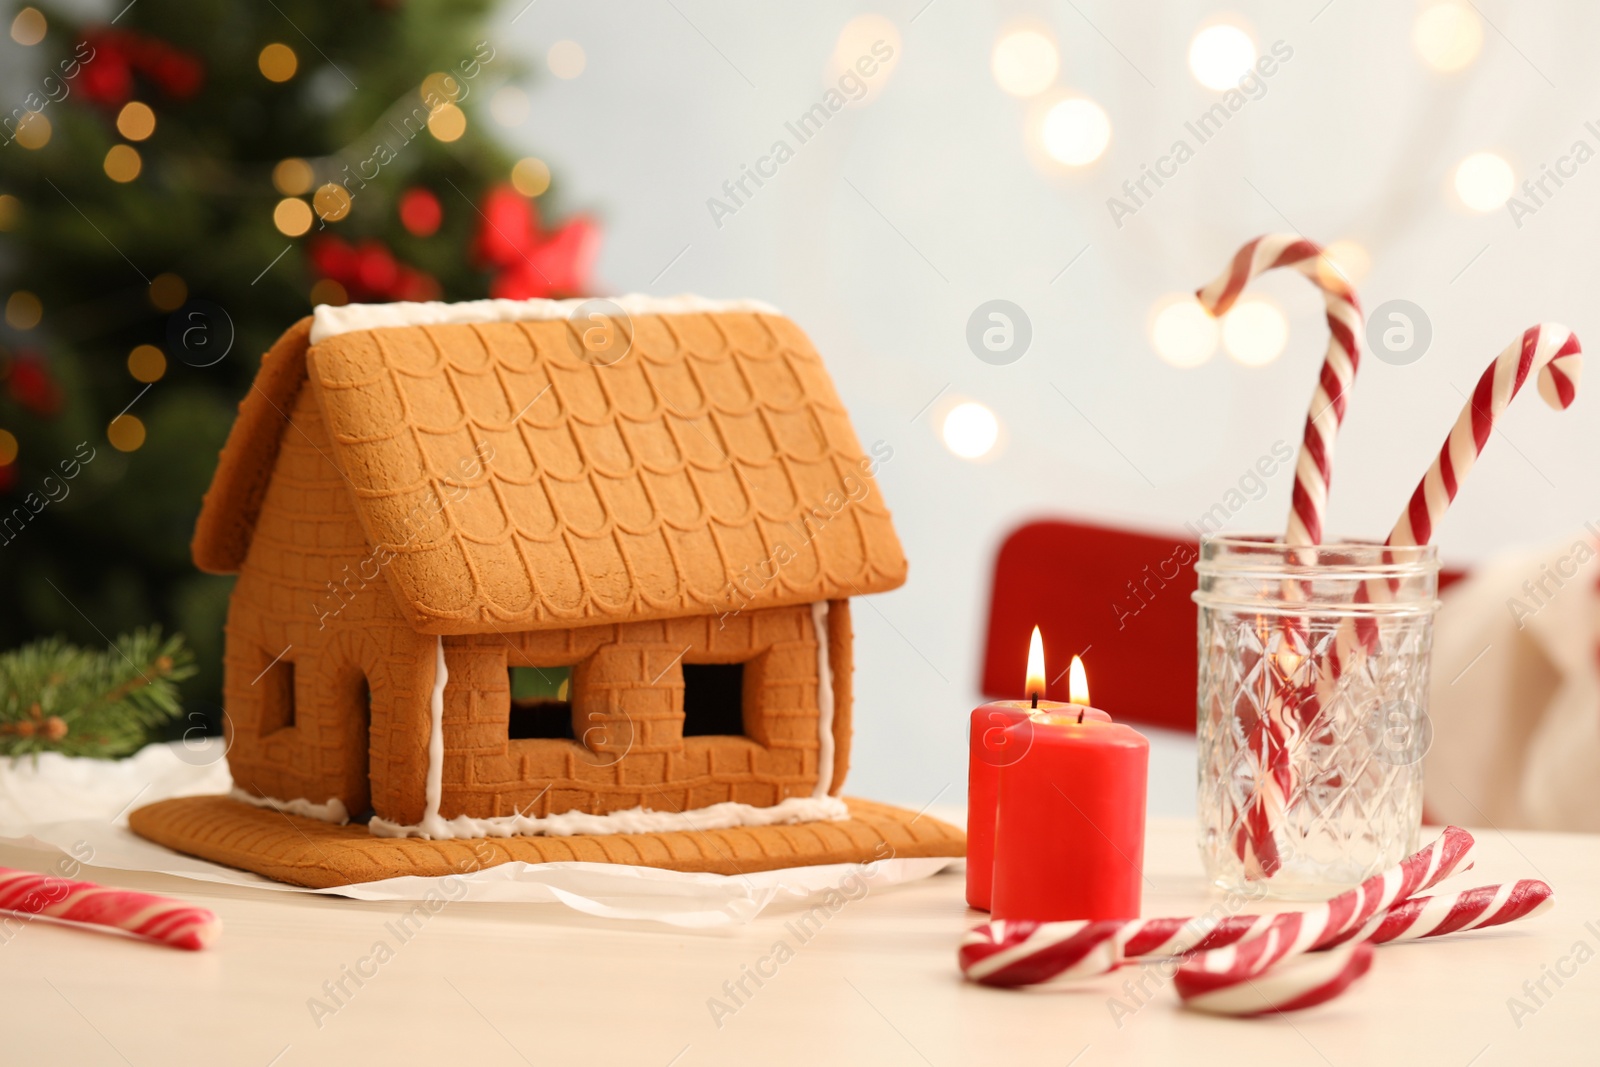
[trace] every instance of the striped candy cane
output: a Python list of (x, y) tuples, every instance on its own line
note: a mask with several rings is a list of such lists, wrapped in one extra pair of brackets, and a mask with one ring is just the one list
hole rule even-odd
[(1279, 267), (1293, 267), (1323, 291), (1330, 339), (1307, 418), (1297, 464), (1292, 508), (1286, 539), (1289, 545), (1314, 545), (1322, 542), (1335, 436), (1345, 416), (1347, 398), (1361, 360), (1362, 317), (1358, 297), (1318, 245), (1297, 235), (1275, 234), (1258, 237), (1239, 249), (1226, 271), (1195, 293), (1200, 303), (1210, 314), (1220, 317), (1231, 308), (1250, 280), (1262, 272)]
[(1177, 989), (1185, 1001), (1191, 996), (1247, 984), (1286, 959), (1337, 943), (1350, 931), (1358, 931), (1376, 915), (1455, 872), (1469, 868), (1473, 862), (1474, 842), (1469, 832), (1448, 826), (1439, 839), (1386, 871), (1310, 910), (1275, 915), (1265, 934), (1193, 956), (1179, 968)]
[(1554, 906), (1553, 889), (1543, 881), (1527, 879), (1505, 884), (1482, 886), (1456, 893), (1432, 897), (1414, 897), (1400, 902), (1372, 918), (1359, 929), (1353, 929), (1329, 942), (1332, 946), (1349, 941), (1369, 941), (1375, 943), (1420, 939), (1504, 924), (1545, 913)]
[[(1482, 376), (1432, 464), (1418, 485), (1385, 543), (1390, 546), (1413, 546), (1429, 544), (1438, 525), (1488, 441), (1498, 420), (1528, 380), (1536, 376), (1539, 393), (1552, 408), (1563, 411), (1574, 402), (1582, 370), (1581, 344), (1576, 336), (1563, 325), (1548, 323), (1532, 326), (1496, 357)], [(1347, 623), (1339, 630), (1330, 664), (1333, 679), (1341, 677), (1356, 657), (1376, 650), (1378, 635), (1376, 621), (1363, 615), (1353, 626)], [(1383, 603), (1391, 599), (1391, 586), (1383, 579), (1371, 579), (1357, 590), (1356, 602)]]
[(1576, 336), (1564, 326), (1547, 322), (1528, 329), (1496, 358), (1483, 374), (1434, 461), (1413, 494), (1405, 510), (1386, 541), (1390, 545), (1423, 545), (1431, 542), (1436, 525), (1457, 495), (1460, 484), (1477, 460), (1502, 414), (1529, 378), (1537, 374), (1539, 394), (1555, 410), (1566, 410), (1575, 398), (1582, 367), (1581, 346)]
[(1004, 988), (1067, 983), (1107, 973), (1119, 966), (1118, 936), (1128, 924), (1122, 920), (1046, 922), (991, 920), (969, 931), (962, 941), (957, 955), (964, 975), (970, 981)]
[[(1156, 918), (1115, 923), (1062, 922), (1038, 923), (996, 920), (974, 929), (963, 941), (960, 957), (966, 977), (979, 983), (1009, 987), (1045, 983), (1066, 983), (1106, 973), (1120, 965), (1177, 958), (1273, 933), (1275, 915), (1243, 915), (1216, 921), (1205, 918)], [(1357, 941), (1375, 944), (1425, 939), (1496, 926), (1543, 914), (1554, 907), (1553, 890), (1541, 880), (1522, 880), (1512, 883), (1482, 886), (1452, 894), (1404, 899), (1371, 917), (1366, 924), (1319, 944), (1318, 951)], [(1074, 942), (1090, 925), (1096, 928)]]
[(169, 898), (0, 867), (0, 910), (42, 916), (64, 921), (106, 927), (177, 948), (199, 950), (211, 945), (221, 933), (221, 923), (212, 911)]
[[(1225, 315), (1254, 276), (1277, 267), (1294, 267), (1323, 292), (1330, 339), (1308, 413), (1298, 456), (1291, 511), (1284, 541), (1290, 545), (1313, 545), (1322, 542), (1335, 438), (1345, 416), (1348, 396), (1361, 360), (1362, 318), (1358, 297), (1319, 245), (1297, 235), (1277, 234), (1258, 237), (1239, 249), (1226, 271), (1196, 293), (1197, 299), (1213, 316)], [(1303, 702), (1275, 696), (1266, 710), (1266, 721), (1252, 729), (1247, 740), (1247, 758), (1253, 771), (1254, 791), (1241, 814), (1233, 846), (1251, 880), (1270, 878), (1280, 866), (1275, 830), (1281, 823), (1295, 787), (1292, 754), (1304, 722), (1315, 717), (1315, 695), (1307, 693)]]
[[(1004, 987), (1066, 982), (1106, 973), (1126, 961), (1177, 957), (1261, 941), (1284, 947), (1287, 935), (1310, 937), (1297, 951), (1301, 952), (1355, 939), (1367, 923), (1412, 895), (1473, 864), (1475, 843), (1469, 832), (1450, 826), (1438, 839), (1389, 870), (1313, 909), (1274, 915), (1211, 916), (1125, 920), (1038, 922), (994, 919), (967, 933), (957, 955), (968, 980)], [(1510, 902), (1477, 914), (1485, 920), (1473, 925), (1494, 925), (1532, 914), (1542, 899), (1531, 888)], [(1412, 937), (1431, 936), (1472, 926), (1441, 927), (1425, 932), (1417, 918), (1405, 924)], [(1401, 939), (1405, 934), (1398, 922), (1383, 928), (1384, 940)], [(1455, 898), (1442, 898), (1447, 908), (1455, 906)]]
[(1370, 970), (1374, 952), (1370, 944), (1358, 943), (1345, 948), (1289, 960), (1246, 983), (1213, 989), (1194, 990), (1181, 971), (1175, 978), (1174, 983), (1184, 1007), (1209, 1013), (1238, 1017), (1252, 1017), (1301, 1010), (1332, 1000), (1344, 992)]

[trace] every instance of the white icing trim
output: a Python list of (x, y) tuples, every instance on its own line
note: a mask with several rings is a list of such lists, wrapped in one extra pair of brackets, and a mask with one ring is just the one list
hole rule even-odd
[(833, 677), (830, 660), (828, 626), (829, 606), (825, 600), (811, 604), (812, 619), (818, 650), (818, 705), (819, 713), (818, 780), (812, 796), (820, 798), (828, 796), (831, 789), (835, 751), (833, 731), (834, 707)]
[[(444, 747), (442, 724), (445, 690), (449, 677), (445, 659), (442, 634), (436, 638), (435, 679), (430, 701), (430, 733), (428, 751), (429, 759), (425, 789), (425, 808), (423, 817), (418, 828), (422, 836), (439, 839), (457, 836), (449, 831), (448, 824), (440, 817)], [(381, 822), (376, 818), (369, 823), (369, 829), (379, 832), (371, 823)]]
[[(377, 304), (319, 305), (314, 308), (310, 343), (314, 345), (339, 334), (386, 327), (550, 320), (565, 318), (586, 301), (582, 299), (554, 300), (543, 299), (507, 300), (474, 300), (459, 303), (425, 302)], [(632, 294), (602, 299), (632, 316), (717, 312), (745, 312), (779, 314), (774, 307), (756, 300), (719, 301), (687, 294), (669, 297)]]
[[(367, 823), (370, 834), (383, 837), (411, 837), (435, 840), (543, 835), (560, 836), (693, 831), (845, 820), (851, 818), (844, 801), (829, 795), (835, 749), (833, 735), (834, 699), (827, 630), (829, 607), (826, 601), (811, 604), (812, 619), (818, 646), (819, 765), (817, 786), (810, 797), (790, 797), (773, 806), (761, 807), (735, 802), (725, 802), (683, 812), (649, 810), (642, 807), (603, 814), (572, 811), (541, 817), (521, 814), (484, 818), (461, 815), (447, 820), (440, 815), (444, 750), (442, 723), (445, 691), (448, 679), (442, 635), (436, 639), (435, 676), (430, 702), (430, 729), (424, 815), (417, 825), (406, 825), (374, 817)], [(344, 805), (336, 797), (319, 806), (303, 799), (283, 801), (244, 794), (236, 789), (234, 795), (250, 803), (341, 824), (349, 820)]]
[(432, 839), (500, 837), (543, 835), (558, 836), (695, 831), (850, 819), (845, 802), (833, 797), (790, 797), (772, 807), (758, 807), (730, 801), (683, 812), (649, 810), (642, 807), (602, 814), (573, 811), (542, 817), (515, 815), (477, 819), (462, 815), (446, 821), (434, 816), (435, 823), (408, 827), (374, 817), (367, 826), (376, 837), (416, 837)]
[(321, 805), (302, 798), (285, 800), (251, 794), (235, 786), (230, 793), (233, 798), (255, 806), (307, 817), (341, 825), (349, 822), (349, 813), (343, 802), (334, 796)]

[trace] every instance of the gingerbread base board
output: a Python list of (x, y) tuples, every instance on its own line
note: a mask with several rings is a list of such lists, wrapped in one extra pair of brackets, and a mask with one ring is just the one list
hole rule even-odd
[(253, 806), (226, 796), (174, 798), (139, 808), (130, 814), (130, 826), (138, 835), (179, 852), (310, 888), (329, 888), (402, 876), (444, 876), (508, 862), (601, 862), (730, 875), (798, 866), (869, 861), (882, 858), (964, 857), (966, 836), (959, 830), (934, 818), (876, 802), (845, 798), (852, 817), (845, 821), (698, 831), (557, 837), (537, 836), (436, 841), (372, 836), (363, 825), (337, 825)]

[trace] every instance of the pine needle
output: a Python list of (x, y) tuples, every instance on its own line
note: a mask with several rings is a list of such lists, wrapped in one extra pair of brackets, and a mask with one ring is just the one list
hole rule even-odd
[(192, 657), (179, 635), (163, 638), (154, 626), (118, 638), (112, 647), (97, 652), (71, 645), (59, 638), (47, 638), (0, 655), (0, 755), (19, 756), (51, 751), (73, 756), (112, 758), (128, 755), (144, 745), (154, 730), (179, 717), (183, 713), (176, 683), (194, 674)]

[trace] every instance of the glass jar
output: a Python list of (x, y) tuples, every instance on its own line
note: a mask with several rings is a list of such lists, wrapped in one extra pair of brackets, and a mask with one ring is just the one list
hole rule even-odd
[(1418, 847), (1422, 804), (1422, 758), (1432, 737), (1427, 712), (1433, 619), (1437, 606), (1437, 556), (1434, 546), (1389, 548), (1364, 542), (1292, 548), (1272, 539), (1205, 537), (1197, 560), (1199, 809), (1200, 849), (1209, 879), (1226, 890), (1293, 899), (1320, 899), (1341, 892), (1402, 859)]

